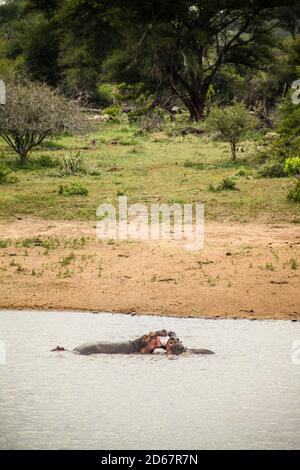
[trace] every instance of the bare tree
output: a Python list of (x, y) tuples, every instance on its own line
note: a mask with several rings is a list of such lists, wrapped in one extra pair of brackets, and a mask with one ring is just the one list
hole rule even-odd
[(14, 79), (9, 79), (6, 85), (6, 104), (0, 105), (0, 135), (11, 148), (19, 155), (21, 164), (25, 164), (30, 153), (33, 148), (40, 145), (46, 139), (51, 139), (64, 133), (71, 134), (84, 133), (88, 131), (89, 125), (86, 118), (80, 109), (79, 103), (67, 99), (56, 90), (52, 89), (44, 84), (30, 82), (28, 79)]

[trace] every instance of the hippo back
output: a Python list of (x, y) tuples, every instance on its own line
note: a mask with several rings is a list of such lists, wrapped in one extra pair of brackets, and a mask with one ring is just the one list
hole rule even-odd
[(216, 354), (213, 351), (206, 349), (188, 348), (187, 348), (186, 351), (191, 352), (195, 354)]
[(115, 342), (117, 343), (109, 342), (92, 342), (83, 344), (75, 348), (74, 352), (85, 355), (96, 354), (130, 354), (134, 352), (134, 347), (131, 341), (125, 342)]

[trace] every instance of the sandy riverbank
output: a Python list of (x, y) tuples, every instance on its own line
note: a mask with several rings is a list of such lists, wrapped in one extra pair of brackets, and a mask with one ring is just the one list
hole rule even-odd
[(183, 241), (111, 242), (96, 240), (94, 223), (70, 221), (44, 221), (33, 219), (24, 219), (9, 223), (0, 223), (0, 237), (2, 244), (0, 251), (0, 308), (23, 308), (83, 310), (154, 314), (176, 316), (268, 319), (300, 319), (300, 228), (296, 225), (281, 225), (235, 224), (210, 222), (206, 224), (204, 249), (197, 252), (184, 250)]

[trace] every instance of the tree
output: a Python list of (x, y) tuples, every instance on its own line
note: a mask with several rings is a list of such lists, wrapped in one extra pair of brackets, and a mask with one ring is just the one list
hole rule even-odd
[(134, 0), (128, 0), (125, 7), (121, 9), (120, 24), (122, 19), (126, 45), (132, 52), (132, 64), (139, 62), (145, 73), (155, 75), (158, 82), (169, 86), (189, 110), (191, 119), (196, 121), (203, 118), (207, 95), (219, 72), (226, 63), (243, 64), (256, 69), (263, 63), (271, 60), (271, 49), (274, 44), (272, 33), (277, 23), (272, 14), (272, 10), (266, 8), (267, 3), (260, 1), (250, 1), (246, 2), (205, 0), (147, 1), (141, 3)]
[[(45, 18), (42, 24), (48, 35), (52, 34), (54, 40), (48, 40), (48, 44), (35, 41), (36, 37), (31, 31), (28, 35), (32, 40), (32, 46), (25, 51), (31, 60), (27, 61), (31, 67), (29, 71), (31, 74), (32, 64), (37, 66), (39, 61), (43, 66), (43, 57), (53, 57), (56, 61), (53, 68), (59, 78), (58, 82), (71, 96), (85, 94), (89, 96), (92, 101), (97, 95), (97, 86), (99, 82), (102, 69), (102, 64), (105, 58), (120, 41), (120, 34), (114, 27), (112, 22), (108, 20), (107, 13), (109, 9), (108, 2), (99, 0), (96, 2), (76, 0), (28, 0), (27, 5), (27, 10), (31, 15), (38, 14)], [(44, 45), (49, 53), (39, 54)], [(34, 71), (38, 71), (38, 67), (34, 67)]]
[(241, 141), (247, 131), (253, 129), (257, 125), (257, 121), (255, 117), (251, 115), (243, 104), (238, 103), (224, 108), (216, 108), (211, 111), (208, 121), (208, 125), (213, 130), (218, 131), (225, 140), (230, 143), (231, 153), (231, 157), (234, 162), (236, 159), (236, 149), (237, 143)]
[(49, 139), (64, 133), (85, 133), (88, 129), (88, 125), (86, 119), (80, 110), (78, 103), (68, 100), (57, 91), (50, 88), (44, 84), (35, 83), (31, 82), (26, 79), (22, 80), (11, 79), (7, 84), (6, 88), (7, 92), (6, 100), (6, 104), (0, 106), (0, 135), (11, 148), (19, 155), (21, 164), (24, 165), (31, 150), (35, 147), (40, 145), (46, 138)]

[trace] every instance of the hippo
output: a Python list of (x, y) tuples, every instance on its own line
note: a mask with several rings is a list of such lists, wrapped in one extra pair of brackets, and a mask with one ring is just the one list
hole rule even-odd
[(178, 338), (174, 332), (169, 332), (168, 334), (169, 338), (165, 346), (163, 346), (168, 356), (175, 355), (180, 355), (186, 352), (196, 354), (214, 354), (214, 352), (210, 350), (206, 349), (192, 348), (188, 348), (184, 347), (182, 343), (179, 338)]
[[(155, 349), (165, 348), (161, 341), (161, 337), (166, 337), (168, 334), (166, 330), (159, 330), (144, 335), (136, 339), (122, 342), (102, 342), (104, 341), (85, 343), (72, 349), (74, 353), (83, 355), (98, 354), (152, 354)], [(62, 347), (58, 346), (51, 351), (68, 351)]]

